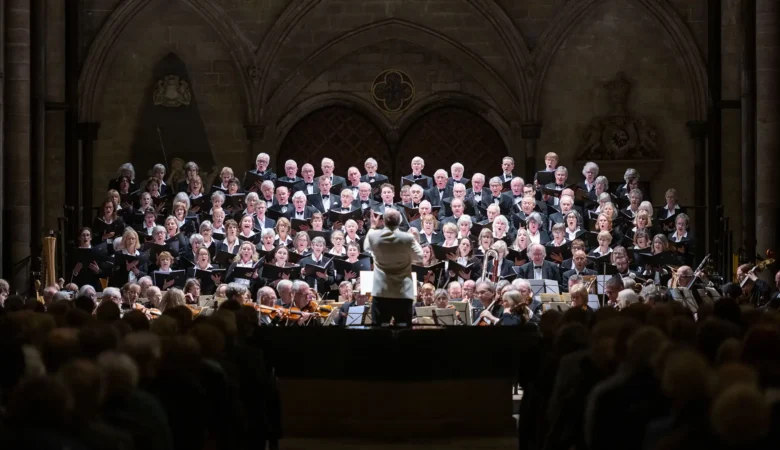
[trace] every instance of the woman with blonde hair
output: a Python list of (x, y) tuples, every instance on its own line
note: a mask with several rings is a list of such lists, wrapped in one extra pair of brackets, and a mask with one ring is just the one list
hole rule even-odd
[(184, 293), (181, 289), (175, 288), (171, 288), (166, 291), (161, 300), (159, 308), (161, 312), (165, 312), (167, 309), (171, 309), (180, 306), (186, 306), (186, 302)]
[(142, 256), (139, 250), (140, 246), (138, 235), (132, 228), (126, 228), (122, 236), (122, 249), (115, 257), (114, 269), (110, 277), (109, 285), (112, 287), (120, 287), (127, 283), (135, 283), (142, 277), (146, 275), (148, 262)]

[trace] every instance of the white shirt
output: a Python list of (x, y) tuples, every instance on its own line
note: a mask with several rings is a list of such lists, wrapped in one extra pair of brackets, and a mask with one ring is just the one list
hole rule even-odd
[(678, 237), (678, 235), (676, 231), (675, 231), (672, 236), (672, 239), (676, 242), (680, 242), (685, 239), (686, 239), (688, 234), (687, 231), (680, 237)]
[(597, 254), (601, 256), (603, 256), (612, 253), (613, 249), (612, 248), (608, 248), (608, 251), (605, 253), (601, 253), (601, 251), (600, 247), (597, 247), (597, 248), (593, 250), (593, 253)]
[(565, 229), (565, 230), (568, 240), (572, 241), (577, 238), (576, 237), (577, 233), (581, 232), (580, 228), (577, 228), (574, 232), (570, 232), (568, 228)]
[(328, 194), (326, 197), (322, 198), (323, 209), (326, 211), (329, 211), (330, 209), (331, 204), (330, 197)]
[(541, 267), (537, 268), (535, 264), (532, 260), (532, 264), (534, 264), (534, 278), (535, 280), (539, 280), (543, 279), (543, 268)]
[(223, 241), (227, 248), (227, 250), (229, 253), (233, 253), (233, 249), (238, 245), (239, 245), (240, 241), (241, 240), (237, 239), (231, 245), (227, 240)]
[(675, 205), (674, 210), (670, 211), (669, 212), (668, 205), (666, 205), (663, 209), (663, 210), (666, 214), (666, 217), (664, 218), (668, 218), (674, 216), (676, 213), (677, 215), (677, 210), (679, 210), (679, 206), (677, 205)]
[(226, 234), (226, 232), (223, 224), (223, 226), (218, 228), (213, 226), (212, 227), (212, 233), (225, 234)]
[(530, 247), (530, 244), (540, 244), (541, 235), (539, 231), (534, 235), (529, 232), (529, 245)]

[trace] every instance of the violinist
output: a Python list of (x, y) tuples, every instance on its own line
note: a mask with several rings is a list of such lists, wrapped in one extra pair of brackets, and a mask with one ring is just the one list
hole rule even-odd
[(507, 326), (520, 326), (525, 325), (529, 321), (527, 309), (526, 305), (520, 293), (516, 290), (507, 290), (501, 297), (501, 302), (502, 312), (500, 317), (496, 317), (488, 311), (483, 311), (482, 317), (486, 318), (496, 325)]
[[(743, 294), (743, 298), (746, 298), (748, 304), (758, 307), (762, 307), (768, 302), (771, 289), (769, 285), (764, 281), (757, 278), (754, 274), (754, 268), (753, 264), (742, 264), (737, 269), (737, 279), (742, 287)], [(743, 284), (746, 278), (751, 278), (752, 282), (749, 281)], [(684, 287), (683, 281), (679, 281)]]
[(301, 326), (321, 324), (319, 317), (317, 313), (319, 306), (316, 301), (310, 300), (310, 288), (306, 283), (300, 280), (296, 280), (293, 284), (292, 289), (293, 296), (292, 301), (292, 306), (284, 317), (286, 325), (291, 326)]
[(491, 325), (495, 325), (497, 323), (503, 312), (503, 308), (500, 302), (496, 301), (496, 287), (492, 282), (486, 281), (481, 281), (476, 284), (475, 297), (478, 302), (477, 309), (479, 312), (477, 323), (482, 322), (486, 322)]
[(279, 297), (276, 301), (275, 306), (283, 308), (291, 308), (293, 305), (293, 282), (289, 280), (280, 280), (277, 286), (277, 290), (279, 294)]

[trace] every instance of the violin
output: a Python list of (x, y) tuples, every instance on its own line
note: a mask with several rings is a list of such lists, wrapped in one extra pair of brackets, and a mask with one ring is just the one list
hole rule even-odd
[(152, 320), (157, 318), (161, 316), (162, 312), (156, 308), (146, 308), (143, 304), (139, 303), (135, 303), (131, 306), (133, 310), (137, 310), (142, 312), (146, 315), (148, 319)]

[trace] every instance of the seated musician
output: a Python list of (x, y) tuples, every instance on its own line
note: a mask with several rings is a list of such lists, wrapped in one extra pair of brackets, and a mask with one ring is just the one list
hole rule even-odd
[[(587, 288), (584, 284), (576, 284), (569, 289), (571, 301), (571, 307), (574, 308), (581, 309), (589, 313), (589, 315), (592, 315), (593, 311), (591, 307), (588, 304), (588, 300), (589, 296)], [(614, 296), (617, 297), (617, 294)]]
[(434, 301), (434, 293), (436, 289), (434, 285), (430, 283), (424, 283), (420, 289), (418, 289), (418, 297), (417, 301), (414, 305), (414, 307), (432, 306)]
[(635, 271), (630, 270), (629, 265), (629, 258), (627, 252), (625, 248), (621, 246), (618, 246), (613, 249), (612, 255), (612, 263), (615, 265), (618, 273), (616, 274), (624, 278), (629, 278), (633, 275), (637, 275)]
[(277, 283), (277, 292), (279, 293), (279, 297), (276, 302), (276, 306), (283, 308), (289, 308), (293, 306), (293, 283), (291, 280), (287, 280), (283, 279)]
[(150, 286), (146, 291), (144, 298), (147, 300), (143, 305), (146, 308), (155, 308), (159, 310), (162, 298), (162, 293), (160, 289), (156, 286)]
[[(344, 303), (339, 309), (339, 313), (334, 321), (334, 325), (339, 326), (345, 326), (347, 323), (349, 309), (353, 307), (362, 306), (369, 307), (368, 302), (368, 295), (355, 291), (353, 294), (351, 282), (343, 281), (339, 286), (339, 291)], [(347, 294), (347, 290), (349, 290), (349, 294)]]
[(292, 290), (293, 295), (292, 300), (292, 306), (289, 314), (284, 318), (286, 326), (297, 326), (316, 325), (321, 324), (320, 317), (316, 314), (319, 304), (311, 299), (310, 289), (306, 282), (299, 280), (293, 281)]
[(256, 297), (256, 302), (257, 304), (269, 307), (275, 307), (277, 299), (276, 293), (273, 288), (266, 286), (259, 288)]
[[(742, 299), (746, 300), (747, 304), (752, 305), (757, 308), (762, 307), (768, 303), (770, 299), (771, 288), (768, 283), (758, 278), (752, 272), (754, 268), (754, 264), (743, 264), (737, 267), (737, 279), (741, 286), (746, 278), (750, 277), (752, 281), (745, 283), (742, 287)], [(699, 273), (700, 279), (703, 274)]]
[(337, 230), (332, 233), (330, 237), (331, 242), (332, 246), (327, 253), (329, 257), (336, 256), (346, 256), (347, 250), (344, 245), (345, 239), (343, 232)]
[(501, 300), (502, 312), (500, 317), (495, 317), (487, 311), (483, 312), (484, 316), (496, 325), (505, 326), (522, 326), (529, 322), (528, 313), (528, 309), (520, 293), (516, 290), (508, 290), (502, 294)]
[(440, 244), (443, 240), (443, 236), (437, 232), (438, 222), (434, 216), (430, 214), (428, 214), (420, 218), (422, 227), (420, 230), (420, 244)]
[[(514, 266), (514, 262), (506, 259), (508, 249), (506, 243), (503, 241), (497, 241), (490, 247), (498, 252), (498, 256), (497, 260), (499, 265), (498, 268), (498, 277), (507, 277), (515, 274)], [(494, 261), (489, 261), (487, 267), (487, 274), (492, 274), (494, 271)]]
[(276, 233), (274, 243), (277, 246), (281, 245), (288, 246), (292, 245), (292, 238), (290, 235), (291, 225), (289, 220), (283, 217), (277, 221), (275, 228)]
[(201, 288), (199, 279), (194, 278), (188, 278), (185, 283), (183, 291), (185, 298), (185, 303), (193, 305), (198, 305), (201, 293)]
[(496, 301), (496, 289), (495, 284), (489, 281), (480, 281), (476, 283), (475, 294), (475, 298), (478, 302), (476, 308), (479, 312), (478, 318), (475, 323), (486, 322), (491, 325), (495, 325), (503, 312), (503, 308), (500, 302)]
[[(306, 255), (311, 254), (309, 234), (305, 231), (299, 231), (295, 236), (293, 240), (292, 251), (302, 256)], [(272, 238), (275, 237), (273, 232), (271, 234)]]
[[(610, 246), (612, 239), (612, 235), (607, 231), (599, 231), (597, 239), (599, 246), (593, 249), (588, 255), (594, 257), (600, 257), (612, 253), (613, 250)], [(606, 220), (603, 215), (599, 215), (599, 221)]]
[(102, 214), (93, 220), (92, 230), (96, 230), (92, 237), (95, 245), (104, 242), (110, 245), (116, 236), (116, 230), (124, 229), (124, 221), (120, 218), (118, 218), (115, 206), (113, 200), (107, 198), (102, 202), (101, 207)]
[(175, 308), (179, 306), (186, 306), (186, 302), (184, 294), (182, 290), (175, 288), (169, 288), (165, 293), (160, 301), (159, 310), (164, 313), (167, 310)]
[(225, 239), (220, 243), (219, 247), (219, 251), (228, 252), (228, 253), (237, 254), (240, 246), (240, 241), (238, 238), (238, 224), (234, 220), (230, 219), (225, 222)]
[(567, 270), (562, 273), (562, 286), (567, 290), (569, 286), (569, 279), (573, 276), (584, 276), (597, 275), (596, 271), (587, 268), (587, 256), (583, 250), (575, 250), (572, 259), (574, 264), (574, 268), (570, 270)]
[[(677, 276), (678, 282), (677, 287), (681, 288), (700, 289), (707, 287), (712, 287), (713, 283), (709, 280), (704, 272), (700, 271), (694, 273), (694, 270), (690, 266), (684, 265), (677, 268)], [(744, 280), (745, 276), (752, 266), (752, 265), (747, 264), (738, 267), (737, 274), (738, 279), (740, 282)], [(761, 289), (768, 294), (769, 291), (768, 286), (764, 281), (762, 284)], [(738, 270), (742, 267), (743, 271)]]

